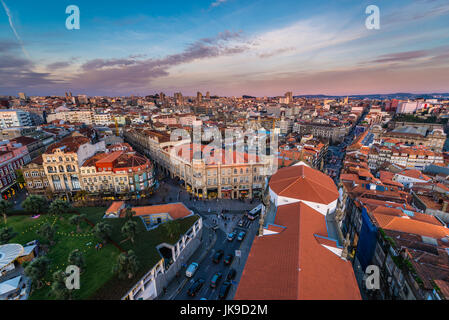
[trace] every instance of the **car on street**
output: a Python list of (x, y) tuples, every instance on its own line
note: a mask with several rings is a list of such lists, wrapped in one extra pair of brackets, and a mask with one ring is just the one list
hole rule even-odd
[(239, 220), (238, 225), (239, 227), (243, 227), (243, 226), (245, 222), (245, 218), (243, 217)]
[(205, 281), (204, 279), (200, 278), (195, 281), (188, 290), (187, 293), (190, 296), (194, 297), (199, 291), (202, 287)]
[(231, 280), (235, 278), (236, 274), (236, 270), (232, 268), (231, 268), (227, 276), (227, 280)]
[(244, 238), (246, 234), (246, 232), (244, 231), (242, 231), (238, 234), (237, 239), (238, 241), (242, 241)]
[(219, 250), (214, 254), (213, 258), (213, 262), (217, 264), (219, 263), (224, 254), (224, 251), (223, 250)]
[(227, 296), (231, 287), (231, 282), (227, 281), (225, 281), (220, 288), (219, 295), (218, 294), (219, 299), (225, 299)]
[(236, 232), (234, 231), (230, 233), (229, 233), (227, 237), (227, 240), (231, 242), (233, 241), (236, 235)]
[(194, 262), (192, 263), (191, 263), (188, 267), (186, 271), (186, 276), (190, 278), (192, 277), (197, 270), (198, 268), (198, 263)]
[(231, 264), (234, 257), (233, 254), (228, 254), (224, 259), (224, 263), (225, 265), (229, 265)]
[(222, 273), (220, 272), (216, 272), (218, 273), (215, 273), (211, 279), (210, 286), (212, 288), (216, 288), (218, 284), (222, 278)]

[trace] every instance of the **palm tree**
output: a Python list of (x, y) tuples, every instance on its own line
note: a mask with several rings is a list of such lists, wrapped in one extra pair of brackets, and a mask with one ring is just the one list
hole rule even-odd
[(172, 240), (176, 235), (178, 235), (180, 232), (180, 224), (176, 221), (171, 221), (164, 223), (162, 226)]
[(45, 238), (49, 241), (50, 245), (53, 245), (54, 243), (54, 236), (56, 232), (56, 227), (51, 225), (50, 223), (46, 223), (41, 226), (41, 227), (37, 232), (37, 234)]
[(135, 254), (134, 251), (131, 250), (126, 253), (122, 253), (118, 256), (116, 264), (113, 268), (113, 272), (117, 274), (120, 279), (125, 279), (127, 276), (129, 279), (133, 278), (139, 267), (139, 263)]
[(0, 201), (0, 212), (3, 216), (5, 225), (7, 222), (7, 211), (12, 207), (12, 203), (6, 200), (2, 199)]
[(76, 225), (77, 229), (77, 232), (81, 232), (80, 225), (80, 224), (82, 221), (86, 216), (85, 214), (79, 214), (81, 215), (74, 214), (69, 220), (71, 224)]
[(124, 215), (124, 219), (127, 221), (131, 219), (132, 219), (132, 217), (137, 213), (131, 209), (133, 208), (127, 207), (125, 210)]
[(94, 228), (94, 234), (99, 238), (105, 243), (106, 243), (112, 232), (112, 229), (111, 225), (110, 225), (105, 222), (100, 222), (96, 224)]
[(42, 256), (35, 259), (26, 266), (24, 270), (26, 276), (30, 278), (34, 286), (35, 284), (38, 290), (42, 285), (43, 278), (44, 278), (46, 274), (49, 267), (50, 261), (47, 257), (43, 256)]
[(69, 254), (68, 261), (68, 263), (71, 265), (75, 265), (79, 267), (81, 272), (85, 266), (85, 258), (83, 254), (80, 250), (76, 249)]
[(126, 237), (125, 241), (129, 239), (130, 239), (133, 244), (134, 244), (134, 239), (136, 234), (137, 228), (137, 222), (135, 221), (129, 220), (122, 226), (121, 230), (122, 234)]
[(48, 212), (53, 215), (62, 217), (62, 214), (67, 213), (72, 207), (70, 203), (66, 201), (58, 199), (56, 199), (50, 204)]
[(48, 204), (47, 200), (42, 196), (38, 195), (29, 195), (22, 204), (23, 207), (27, 210), (31, 212), (36, 215), (43, 212), (47, 208)]
[(5, 228), (0, 229), (0, 244), (6, 244), (18, 234), (12, 230), (14, 229), (11, 227), (3, 227)]
[(51, 294), (58, 300), (69, 300), (71, 297), (71, 291), (67, 288), (66, 283), (66, 273), (63, 271), (56, 271), (53, 275), (53, 282), (51, 288)]

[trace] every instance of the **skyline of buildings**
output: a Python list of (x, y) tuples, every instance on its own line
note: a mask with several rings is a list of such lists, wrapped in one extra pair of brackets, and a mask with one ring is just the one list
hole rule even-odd
[(343, 1), (247, 0), (143, 1), (138, 5), (81, 0), (71, 5), (58, 1), (42, 2), (0, 0), (0, 225), (0, 300), (187, 300), (235, 300), (234, 308), (246, 300), (266, 301), (262, 315), (273, 300), (449, 300), (449, 4), (447, 0)]

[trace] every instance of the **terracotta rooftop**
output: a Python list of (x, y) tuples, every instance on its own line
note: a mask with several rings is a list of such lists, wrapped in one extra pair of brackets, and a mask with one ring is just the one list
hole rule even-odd
[(136, 216), (142, 216), (156, 214), (164, 213), (168, 213), (172, 219), (184, 218), (191, 215), (193, 213), (182, 203), (171, 203), (169, 204), (156, 205), (148, 206), (136, 207), (132, 207), (132, 210), (136, 212)]
[(269, 184), (271, 189), (279, 196), (326, 204), (328, 204), (334, 201), (338, 198), (339, 194), (336, 186), (332, 179), (320, 171), (313, 169), (305, 165), (295, 165), (277, 171), (271, 178)]
[(302, 202), (277, 207), (276, 219), (275, 223), (286, 228), (280, 233), (257, 237), (254, 241), (235, 296), (235, 300), (357, 300), (361, 299), (357, 283), (350, 262), (341, 258), (325, 246), (338, 250), (335, 242), (326, 240), (327, 235), (325, 217)]
[(70, 152), (77, 152), (79, 147), (84, 144), (89, 142), (91, 141), (87, 138), (83, 136), (72, 136), (64, 138), (60, 141), (49, 146), (45, 153), (48, 154), (53, 153), (56, 149), (64, 147), (64, 151), (65, 153)]

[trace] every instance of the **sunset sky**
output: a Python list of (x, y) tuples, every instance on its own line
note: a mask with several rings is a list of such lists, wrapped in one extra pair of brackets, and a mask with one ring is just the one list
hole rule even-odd
[[(294, 94), (326, 94), (335, 95), (410, 92), (414, 93), (449, 92), (449, 0), (370, 0), (311, 1), (225, 0), (155, 1), (142, 0), (116, 1), (55, 0), (51, 1), (0, 0), (0, 95), (15, 95), (22, 91), (30, 95), (62, 95), (66, 90), (76, 94), (121, 96), (130, 94), (145, 95), (163, 91), (167, 94), (180, 91), (185, 95), (194, 95), (198, 91), (224, 96), (238, 96), (245, 94), (260, 96), (277, 96), (291, 90)], [(65, 26), (66, 15), (65, 10), (68, 5), (76, 5), (80, 8), (81, 30), (67, 30)], [(380, 30), (369, 30), (365, 27), (366, 7), (373, 4), (380, 8)]]

